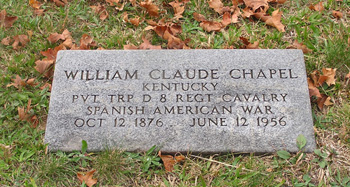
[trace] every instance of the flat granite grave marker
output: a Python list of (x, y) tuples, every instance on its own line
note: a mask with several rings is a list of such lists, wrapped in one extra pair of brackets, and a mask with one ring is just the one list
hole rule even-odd
[(301, 133), (308, 140), (304, 150), (309, 152), (316, 148), (303, 53), (301, 50), (151, 50), (83, 51), (70, 51), (59, 51), (57, 57), (45, 137), (45, 142), (49, 144), (49, 151), (61, 150), (66, 151), (80, 150), (82, 139), (87, 141), (89, 151), (97, 151), (109, 148), (116, 148), (131, 151), (144, 151), (155, 145), (159, 146), (163, 152), (200, 152), (204, 153), (225, 152), (274, 152), (279, 150), (298, 151), (296, 140)]

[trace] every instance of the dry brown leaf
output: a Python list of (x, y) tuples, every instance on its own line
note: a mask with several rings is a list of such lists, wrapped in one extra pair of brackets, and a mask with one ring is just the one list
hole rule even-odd
[(27, 35), (16, 35), (18, 36), (14, 36), (13, 39), (14, 39), (14, 43), (12, 45), (13, 49), (17, 50), (18, 49), (22, 47), (26, 47), (25, 46), (29, 41), (29, 39)]
[(52, 85), (46, 82), (43, 86), (40, 87), (41, 91), (42, 90), (46, 88), (48, 88), (48, 91), (51, 92), (52, 86)]
[(96, 14), (98, 14), (100, 18), (101, 21), (102, 19), (102, 21), (106, 19), (109, 15), (105, 7), (99, 3), (98, 2), (97, 6), (90, 6), (90, 8), (92, 8)]
[(35, 62), (36, 66), (35, 65), (35, 69), (46, 77), (49, 78), (51, 78), (53, 74), (53, 69), (52, 67), (54, 63), (54, 60), (42, 59), (44, 60), (39, 60)]
[(185, 160), (187, 158), (185, 156), (181, 155), (177, 156), (175, 156), (176, 163), (177, 162), (181, 162)]
[(206, 21), (207, 21), (205, 17), (206, 16), (204, 16), (201, 14), (194, 12), (193, 15), (195, 20), (199, 22)]
[(106, 0), (107, 4), (108, 2), (110, 6), (114, 6), (118, 5), (119, 1), (120, 0)]
[(346, 79), (350, 79), (350, 71), (345, 77)]
[(278, 9), (274, 11), (273, 10), (272, 16), (268, 19), (267, 19), (265, 23), (268, 25), (272, 26), (276, 28), (277, 28), (277, 30), (281, 32), (285, 32), (284, 26), (281, 22), (282, 12)]
[(326, 82), (328, 86), (336, 84), (335, 83), (335, 78), (336, 70), (338, 69), (334, 68), (322, 68), (323, 77), (324, 76), (328, 77), (327, 78), (325, 82)]
[(221, 1), (222, 0), (209, 0), (209, 7), (214, 9), (217, 13), (221, 14), (223, 13), (223, 9), (224, 5), (223, 4)]
[(7, 46), (8, 44), (9, 46), (12, 40), (11, 37), (5, 37), (7, 38), (3, 38), (1, 41), (2, 44)]
[(222, 24), (218, 22), (210, 21), (203, 21), (200, 23), (200, 27), (202, 27), (205, 31), (209, 32), (214, 31), (220, 31), (222, 28)]
[(83, 34), (83, 35), (80, 41), (80, 45), (79, 49), (84, 50), (90, 49), (90, 47), (92, 47), (96, 46), (95, 40), (94, 42), (91, 36), (87, 34)]
[(26, 81), (21, 79), (22, 78), (18, 75), (17, 74), (15, 79), (12, 79), (13, 83), (7, 85), (7, 87), (13, 86), (17, 88), (19, 88), (26, 85)]
[(253, 42), (255, 43), (250, 43), (247, 38), (241, 37), (240, 38), (240, 39), (243, 43), (244, 45), (239, 48), (244, 49), (260, 49), (259, 46), (259, 42), (257, 41)]
[(61, 6), (61, 7), (65, 6), (68, 2), (67, 0), (53, 0), (53, 1), (57, 6)]
[(288, 0), (268, 0), (269, 3), (274, 3), (283, 4)]
[(47, 38), (50, 43), (55, 43), (59, 40), (62, 39), (60, 40), (65, 40), (65, 37), (61, 34), (55, 33), (51, 33), (53, 34), (49, 34), (51, 35)]
[(97, 179), (93, 179), (92, 176), (93, 178), (93, 173), (97, 170), (92, 170), (90, 171), (85, 173), (85, 175), (81, 174), (82, 173), (77, 173), (77, 176), (80, 182), (83, 183), (83, 182), (89, 187), (90, 187), (97, 183)]
[(278, 9), (274, 11), (273, 12), (271, 16), (266, 15), (262, 13), (255, 13), (253, 14), (255, 18), (259, 19), (265, 22), (267, 25), (272, 26), (276, 28), (281, 32), (285, 32), (284, 27), (284, 26), (281, 22), (282, 12)]
[(161, 49), (161, 46), (155, 46), (150, 43), (147, 39), (143, 38), (142, 37), (143, 42), (139, 47), (139, 49)]
[(150, 1), (152, 0), (146, 0), (145, 2), (141, 2), (140, 5), (142, 7), (146, 8), (147, 11), (149, 15), (155, 17), (159, 17), (159, 10), (158, 6), (157, 6)]
[(37, 124), (37, 120), (36, 116), (32, 116), (30, 113), (31, 107), (31, 98), (30, 100), (29, 98), (28, 103), (26, 108), (22, 107), (18, 107), (18, 110), (19, 120), (23, 121), (27, 121), (32, 123), (32, 124), (36, 126)]
[(269, 8), (267, 0), (244, 0), (244, 2), (247, 8), (248, 7), (251, 11), (252, 9), (252, 13), (266, 13), (266, 12), (268, 9)]
[(311, 80), (312, 80), (314, 85), (316, 86), (314, 87), (318, 87), (321, 86), (318, 81), (319, 78), (318, 78), (320, 74), (321, 73), (317, 70), (313, 71), (312, 73), (310, 73)]
[(323, 110), (324, 105), (328, 98), (328, 97), (329, 96), (322, 94), (320, 98), (317, 98), (317, 105), (319, 109), (319, 110)]
[(303, 44), (303, 42), (300, 43), (296, 40), (294, 41), (292, 46), (287, 47), (287, 49), (300, 49), (302, 50), (304, 54), (311, 52), (313, 50), (308, 49), (306, 45)]
[(166, 171), (168, 172), (172, 172), (173, 170), (174, 165), (179, 162), (181, 162), (186, 159), (185, 158), (183, 155), (175, 156), (175, 158), (171, 155), (162, 155), (161, 150), (160, 152), (159, 150), (158, 155), (162, 160)]
[(34, 8), (37, 9), (39, 9), (41, 5), (41, 3), (36, 0), (29, 0), (29, 5)]
[(174, 160), (173, 156), (169, 155), (162, 155), (160, 150), (158, 153), (158, 155), (162, 160), (166, 171), (168, 172), (172, 172), (173, 170), (173, 168), (176, 162), (176, 160)]
[(123, 4), (118, 4), (116, 7), (115, 5), (115, 9), (118, 11), (122, 11), (124, 9), (125, 3), (121, 3)]
[(144, 50), (155, 49), (161, 49), (161, 46), (155, 46), (151, 44), (148, 40), (143, 37), (143, 39), (142, 37), (143, 42), (139, 47), (132, 45), (124, 45), (124, 50), (135, 50), (140, 49)]
[(333, 9), (332, 13), (333, 17), (338, 18), (336, 19), (340, 19), (344, 16), (343, 15), (340, 11), (334, 11)]
[(172, 36), (168, 39), (168, 43), (167, 48), (170, 49), (191, 49), (185, 44), (189, 41), (187, 40), (183, 41), (179, 38), (174, 36)]
[(307, 80), (309, 92), (309, 95), (310, 97), (315, 96), (318, 98), (321, 98), (322, 97), (320, 93), (318, 88), (316, 86), (313, 80), (309, 78)]
[(324, 10), (323, 2), (320, 2), (314, 5), (310, 5), (309, 8), (312, 10), (319, 11), (320, 12)]
[(124, 47), (124, 50), (135, 50), (140, 49), (138, 47), (131, 44), (132, 45), (124, 45), (123, 49)]
[(65, 46), (62, 44), (58, 46), (53, 49), (49, 48), (49, 49), (45, 51), (41, 51), (40, 53), (44, 56), (48, 58), (45, 60), (54, 60), (55, 62), (58, 51), (62, 50), (66, 50)]
[(182, 15), (185, 9), (185, 3), (187, 2), (178, 2), (177, 0), (169, 3), (172, 7), (173, 7), (175, 15), (175, 19), (178, 19), (183, 17)]
[(14, 17), (7, 16), (7, 13), (5, 9), (1, 11), (0, 14), (0, 27), (4, 27), (7, 28), (11, 27), (16, 20), (17, 20), (17, 16), (12, 16)]
[(240, 10), (237, 6), (236, 8), (233, 14), (232, 13), (231, 22), (234, 23), (238, 23), (239, 22), (238, 18), (241, 14)]
[(152, 20), (146, 20), (147, 23), (152, 26), (157, 26), (158, 24), (158, 23)]
[(333, 103), (331, 101), (331, 97), (327, 97), (326, 102), (325, 100), (324, 105), (329, 106), (333, 105)]
[(253, 15), (254, 15), (253, 11), (247, 7), (246, 7), (241, 11), (243, 12), (242, 16), (246, 18), (248, 18), (252, 16)]
[(129, 22), (136, 26), (138, 26), (140, 23), (140, 18), (138, 17), (134, 18), (130, 18)]
[(35, 9), (34, 12), (34, 14), (39, 16), (43, 15), (45, 10), (43, 9)]
[(230, 12), (225, 12), (223, 15), (223, 20), (221, 22), (222, 26), (225, 27), (230, 24), (231, 24), (232, 20), (231, 21), (231, 16)]
[(124, 23), (125, 22), (129, 22), (128, 16), (127, 12), (123, 12), (122, 16), (123, 18)]

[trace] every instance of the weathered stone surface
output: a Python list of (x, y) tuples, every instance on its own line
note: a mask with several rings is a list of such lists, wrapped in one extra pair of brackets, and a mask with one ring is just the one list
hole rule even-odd
[(82, 139), (87, 141), (89, 151), (96, 151), (108, 148), (117, 148), (131, 151), (146, 150), (157, 144), (164, 152), (264, 152), (273, 152), (279, 150), (298, 151), (296, 139), (301, 133), (308, 140), (304, 151), (312, 151), (315, 147), (313, 127), (303, 54), (300, 50), (147, 50), (125, 51), (60, 51), (57, 58), (45, 137), (51, 151), (61, 150), (65, 151), (80, 150)]

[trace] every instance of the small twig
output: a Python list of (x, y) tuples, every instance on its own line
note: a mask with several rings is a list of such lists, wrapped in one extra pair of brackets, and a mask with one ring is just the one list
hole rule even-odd
[[(208, 161), (215, 163), (221, 164), (225, 166), (236, 168), (236, 169), (240, 167), (232, 165), (226, 163), (211, 159), (208, 159), (203, 157), (192, 155), (189, 156), (197, 158)], [(243, 171), (254, 172), (254, 171), (249, 169), (243, 168), (241, 168)], [(266, 176), (268, 176), (268, 175), (264, 173), (259, 173)]]

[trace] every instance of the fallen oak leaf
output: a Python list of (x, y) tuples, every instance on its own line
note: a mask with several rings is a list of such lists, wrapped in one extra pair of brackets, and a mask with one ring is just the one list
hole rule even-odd
[(346, 75), (345, 76), (346, 79), (350, 79), (350, 72)]
[(319, 78), (320, 72), (317, 70), (316, 70), (311, 73), (310, 74), (311, 80), (312, 80), (315, 87), (317, 87), (321, 86), (319, 83), (318, 79), (319, 80), (318, 76)]
[(254, 15), (253, 11), (250, 9), (248, 8), (250, 7), (246, 7), (241, 11), (243, 12), (242, 16), (246, 18), (250, 18), (253, 14)]
[(232, 23), (232, 19), (230, 18), (232, 18), (230, 13), (229, 12), (225, 12), (223, 15), (223, 20), (221, 22), (222, 26), (225, 27), (230, 24)]
[(215, 11), (221, 15), (223, 12), (223, 8), (224, 6), (222, 2), (220, 1), (222, 0), (209, 0), (208, 5), (209, 3), (209, 7), (214, 9)]
[(107, 4), (108, 2), (110, 6), (115, 6), (119, 4), (119, 0), (106, 0)]
[(149, 15), (155, 17), (159, 17), (159, 10), (158, 6), (157, 6), (150, 1), (152, 0), (146, 0), (145, 2), (141, 2), (140, 5), (142, 7), (146, 8), (147, 11)]
[(26, 121), (32, 124), (31, 126), (32, 128), (36, 128), (39, 122), (37, 116), (30, 113), (31, 108), (30, 104), (31, 106), (31, 99), (29, 99), (26, 111), (24, 108), (25, 107), (18, 107), (18, 111), (19, 119), (22, 121)]
[(143, 42), (139, 47), (132, 45), (124, 45), (124, 50), (135, 50), (140, 49), (144, 50), (151, 49), (161, 49), (161, 46), (155, 46), (151, 44), (148, 40), (143, 37), (143, 39), (142, 37)]
[(168, 172), (172, 172), (175, 164), (183, 161), (184, 159), (185, 161), (185, 156), (181, 155), (173, 157), (172, 155), (162, 155), (161, 150), (160, 152), (159, 150), (158, 155), (162, 160), (166, 171)]
[(190, 49), (186, 44), (190, 41), (188, 40), (182, 41), (181, 39), (172, 35), (168, 40), (168, 46), (167, 44), (168, 49)]
[(244, 0), (244, 4), (251, 10), (252, 10), (252, 13), (266, 13), (269, 7), (268, 4), (267, 0)]
[(193, 15), (194, 19), (199, 22), (206, 21), (207, 21), (205, 17), (206, 16), (204, 16), (201, 14), (194, 12)]
[(139, 49), (161, 49), (161, 46), (155, 46), (150, 43), (147, 39), (143, 38), (142, 37), (143, 42), (139, 47)]
[(296, 40), (294, 41), (292, 46), (287, 47), (287, 49), (300, 49), (302, 50), (304, 54), (311, 52), (313, 50), (308, 49), (306, 45), (303, 44), (303, 42), (300, 42), (300, 43)]
[(323, 110), (324, 105), (327, 104), (329, 104), (325, 106), (333, 105), (332, 104), (330, 101), (330, 97), (326, 96), (328, 95), (322, 94), (320, 98), (317, 98), (317, 105), (319, 109), (319, 110)]
[(65, 36), (61, 34), (55, 33), (51, 33), (53, 34), (49, 34), (51, 35), (47, 38), (50, 43), (55, 43), (59, 40), (65, 40)]
[(4, 38), (1, 40), (1, 44), (6, 45), (6, 46), (10, 45), (11, 41), (12, 41), (11, 37), (7, 36), (9, 37)]
[(105, 7), (99, 3), (98, 2), (97, 6), (90, 6), (90, 8), (92, 8), (96, 14), (98, 14), (100, 18), (101, 21), (102, 19), (102, 21), (106, 19), (109, 15)]
[(266, 2), (270, 3), (274, 3), (283, 4), (288, 0), (269, 0)]
[(326, 76), (327, 77), (325, 81), (326, 82), (328, 86), (336, 84), (335, 83), (335, 78), (336, 70), (338, 69), (334, 68), (322, 68), (323, 77), (324, 76)]
[(58, 51), (62, 50), (66, 50), (65, 46), (62, 44), (58, 46), (57, 46), (53, 49), (49, 48), (48, 50), (39, 52), (44, 56), (47, 57), (47, 60), (51, 60), (55, 61), (56, 59), (56, 58)]
[(332, 13), (333, 17), (335, 17), (336, 19), (340, 19), (344, 16), (343, 15), (340, 11), (337, 11), (333, 10)]
[(274, 27), (279, 31), (281, 32), (285, 32), (284, 26), (281, 22), (282, 12), (278, 9), (274, 11), (273, 11), (271, 16), (268, 16), (261, 13), (254, 13), (254, 17), (258, 18), (256, 19), (261, 19), (263, 21), (268, 25)]
[(140, 18), (138, 17), (134, 18), (130, 18), (129, 22), (134, 25), (137, 26), (140, 24)]
[(176, 162), (181, 162), (185, 160), (187, 158), (185, 156), (181, 155), (173, 157), (175, 158)]
[(82, 173), (77, 173), (77, 176), (79, 180), (81, 183), (85, 183), (88, 187), (90, 187), (97, 183), (97, 179), (93, 179), (92, 176), (93, 178), (93, 173), (97, 170), (92, 170), (90, 171), (85, 173), (85, 175), (81, 174)]
[(53, 2), (58, 6), (63, 7), (69, 2), (66, 0), (53, 0)]
[(238, 21), (239, 23), (238, 18), (241, 14), (240, 10), (237, 6), (236, 9), (235, 9), (233, 14), (232, 15), (231, 19), (231, 23), (238, 23)]
[(177, 0), (169, 3), (172, 7), (173, 7), (175, 15), (175, 18), (178, 19), (183, 17), (182, 14), (183, 14), (185, 9), (185, 4), (189, 1), (183, 2), (178, 2)]
[(324, 10), (323, 2), (322, 1), (314, 5), (311, 5), (310, 4), (309, 9), (321, 12), (322, 11)]
[(127, 44), (129, 45), (124, 45), (123, 49), (124, 47), (124, 50), (136, 50), (140, 49), (136, 46), (131, 44), (132, 45)]
[(51, 92), (52, 86), (51, 84), (46, 82), (43, 86), (39, 87), (42, 91), (44, 89), (47, 88), (49, 92)]
[(19, 88), (26, 85), (26, 81), (25, 80), (21, 80), (23, 79), (18, 75), (17, 74), (15, 79), (12, 79), (13, 83), (7, 85), (6, 87), (15, 86), (13, 87)]
[(159, 151), (158, 155), (162, 160), (166, 171), (168, 172), (172, 172), (174, 168), (173, 168), (176, 162), (176, 160), (174, 160), (173, 156), (169, 155), (162, 155), (160, 151)]
[(316, 87), (314, 82), (311, 78), (307, 78), (308, 87), (309, 91), (309, 95), (311, 99), (312, 96), (318, 97), (316, 98), (320, 98), (322, 97), (320, 93), (318, 88)]
[(14, 36), (13, 39), (14, 39), (14, 43), (12, 45), (13, 49), (17, 50), (18, 49), (22, 47), (25, 47), (26, 45), (29, 41), (29, 39), (27, 35), (16, 35), (18, 36)]
[(34, 14), (39, 16), (43, 15), (45, 10), (43, 9), (35, 9), (34, 12)]
[(41, 5), (41, 3), (36, 0), (29, 0), (29, 5), (34, 8), (37, 9), (39, 9)]
[(91, 36), (87, 34), (83, 34), (80, 41), (80, 45), (79, 49), (84, 50), (90, 49), (90, 47), (92, 47), (96, 46), (96, 42), (94, 41), (93, 40)]
[(209, 32), (213, 31), (217, 31), (216, 32), (221, 30), (222, 28), (222, 24), (220, 22), (208, 21), (203, 21), (200, 23), (200, 27), (202, 27), (205, 31)]
[(243, 43), (244, 45), (239, 48), (244, 49), (260, 49), (259, 46), (259, 42), (257, 41), (253, 42), (255, 43), (250, 43), (247, 38), (241, 37), (240, 38), (240, 39)]
[(39, 60), (35, 62), (36, 66), (34, 67), (37, 71), (45, 76), (45, 77), (50, 78), (53, 76), (53, 67), (52, 69), (54, 62), (54, 60), (42, 59), (44, 60)]
[(17, 16), (12, 16), (14, 17), (8, 16), (7, 17), (7, 13), (5, 9), (1, 11), (0, 14), (0, 27), (4, 27), (7, 28), (11, 27), (16, 20), (17, 20)]

